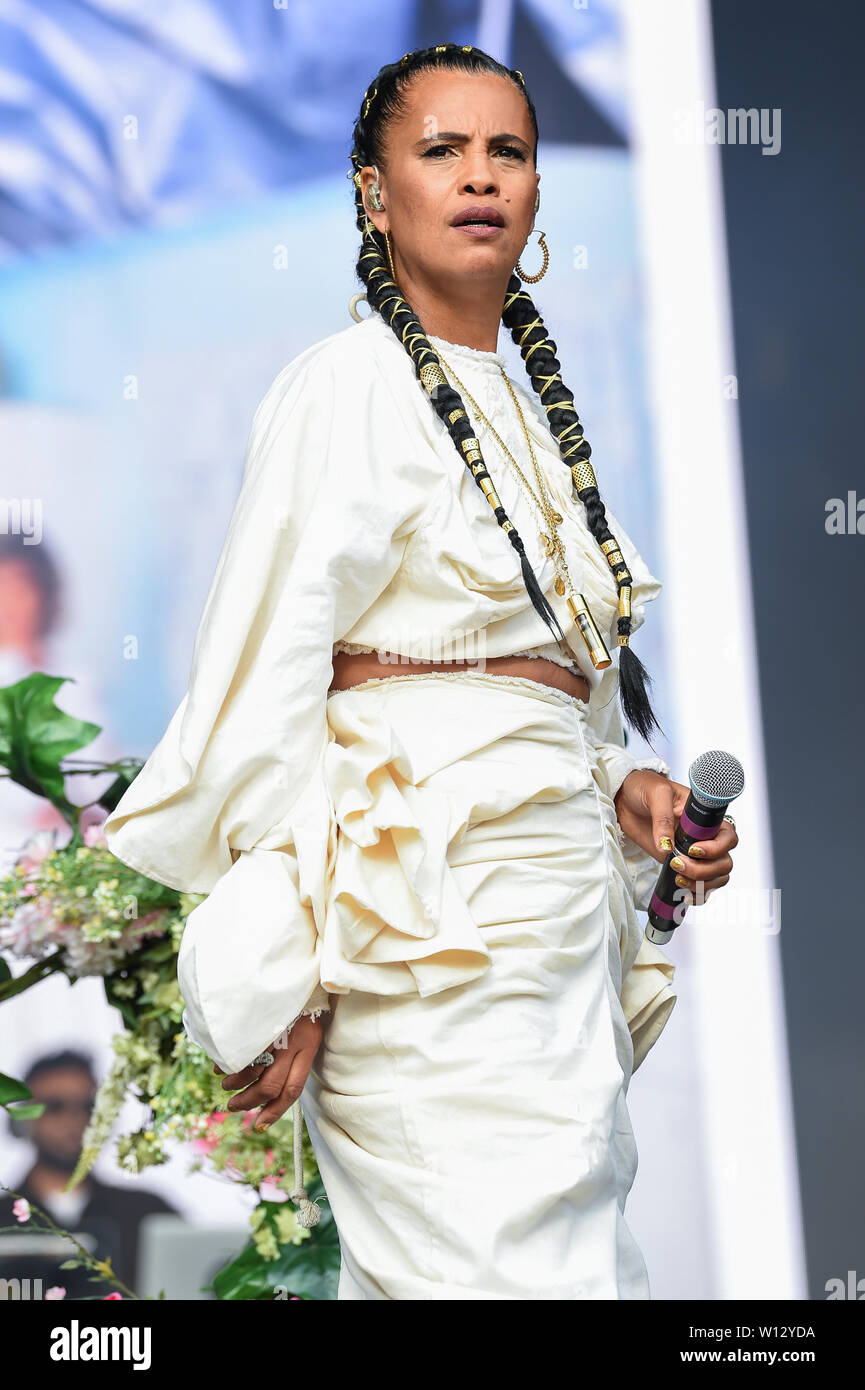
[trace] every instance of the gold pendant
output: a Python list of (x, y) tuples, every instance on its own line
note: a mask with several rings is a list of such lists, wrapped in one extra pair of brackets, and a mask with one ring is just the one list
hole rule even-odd
[(552, 556), (555, 548), (553, 543), (549, 536), (543, 533), (542, 534), (542, 540), (544, 544), (545, 552), (547, 556)]
[(561, 577), (557, 577), (555, 581), (555, 591), (559, 596), (563, 596), (565, 593), (565, 584)]
[(563, 517), (558, 512), (554, 512), (554, 516), (556, 523), (560, 525), (563, 524)]

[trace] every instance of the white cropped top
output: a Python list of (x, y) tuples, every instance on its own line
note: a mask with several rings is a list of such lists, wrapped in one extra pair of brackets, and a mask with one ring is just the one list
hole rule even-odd
[[(588, 530), (582, 505), (540, 407), (513, 381), (553, 503), (564, 518), (559, 530), (575, 592), (583, 594), (615, 663), (603, 671), (594, 670), (541, 541), (537, 520), (511, 471), (481, 431), (486, 464), (566, 639), (561, 647), (533, 606), (514, 550), (436, 413), (403, 346), (376, 312), (301, 351), (274, 379), (255, 412), (238, 496), (195, 639), (189, 683), (160, 742), (103, 826), (109, 849), (122, 861), (175, 890), (208, 895), (188, 916), (177, 964), (188, 1032), (225, 1071), (239, 1071), (302, 1012), (327, 1008), (330, 994), (375, 987), (373, 966), (332, 940), (325, 980), (320, 973), (327, 922), (329, 871), (336, 833), (324, 757), (334, 736), (326, 715), (334, 649), (384, 650), (408, 658), (472, 643), (477, 656), (543, 655), (563, 666), (570, 657), (591, 685), (584, 729), (601, 793), (613, 799), (627, 774), (638, 767), (670, 774), (660, 758), (635, 759), (624, 747), (617, 688), (617, 590), (608, 563)], [(432, 338), (518, 459), (524, 455), (525, 440), (502, 374), (503, 356)], [(662, 588), (608, 506), (609, 523), (632, 573), (632, 631)], [(622, 835), (636, 906), (646, 907), (657, 875), (657, 861)]]

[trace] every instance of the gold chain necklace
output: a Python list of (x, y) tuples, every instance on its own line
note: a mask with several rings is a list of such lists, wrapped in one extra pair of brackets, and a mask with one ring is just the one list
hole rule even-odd
[(561, 597), (568, 593), (567, 602), (590, 656), (595, 669), (604, 669), (612, 665), (609, 652), (583, 595), (575, 593), (568, 569), (563, 544), (558, 533), (558, 525), (563, 522), (562, 516), (553, 506), (533, 446), (523, 413), (504, 368), (499, 363), (499, 369), (515, 406), (532, 462), (540, 497), (535, 494), (513, 455), (482, 410), (441, 353), (437, 352), (438, 361), (451, 375), (462, 393), (496, 440), (532, 498), (547, 528), (547, 533), (540, 531), (546, 554), (552, 558), (556, 570), (555, 591)]
[(561, 514), (553, 507), (543, 474), (539, 466), (524, 416), (516, 396), (503, 368), (499, 368), (515, 406), (528, 448), (540, 494), (540, 499), (535, 492), (510, 450), (471, 394), (439, 352), (439, 358), (477, 414), (494, 437), (516, 473), (547, 528), (547, 533), (540, 531), (546, 555), (552, 558), (557, 574), (555, 585), (556, 592), (562, 597), (566, 591), (566, 577), (568, 589), (573, 593), (562, 543), (557, 528), (563, 521)]

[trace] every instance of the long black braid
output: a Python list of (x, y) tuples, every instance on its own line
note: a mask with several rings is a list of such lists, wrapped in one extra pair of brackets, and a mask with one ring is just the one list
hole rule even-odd
[[(450, 43), (406, 54), (400, 61), (384, 66), (367, 90), (353, 134), (352, 158), (357, 225), (363, 236), (356, 268), (370, 306), (383, 317), (412, 359), (417, 375), (449, 433), (461, 458), (492, 506), (496, 519), (519, 556), (523, 578), (533, 605), (559, 641), (565, 638), (558, 619), (541, 589), (518, 533), (497, 496), (460, 394), (447, 382), (436, 354), (414, 312), (391, 276), (385, 238), (369, 220), (363, 202), (360, 175), (362, 167), (382, 164), (383, 133), (389, 119), (402, 110), (404, 88), (418, 72), (441, 68), (493, 73), (513, 80), (526, 100), (535, 136), (535, 161), (539, 134), (536, 113), (520, 71), (506, 68), (480, 49)], [(587, 525), (610, 566), (619, 593), (626, 588), (628, 600), (633, 579), (610, 529), (589, 459), (591, 454), (570, 393), (562, 381), (555, 343), (547, 335), (542, 318), (514, 272), (507, 287), (502, 319), (520, 350), (533, 387), (544, 406), (563, 461), (571, 470), (574, 490), (586, 508)], [(651, 677), (628, 643), (631, 631), (630, 602), (624, 602), (618, 621), (620, 698), (625, 719), (647, 740), (659, 726), (646, 692)]]

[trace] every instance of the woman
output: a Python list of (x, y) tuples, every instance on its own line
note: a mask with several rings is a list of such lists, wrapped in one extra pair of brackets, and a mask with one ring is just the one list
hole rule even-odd
[[(647, 736), (655, 726), (641, 665), (627, 642), (661, 587), (600, 499), (578, 418), (539, 314), (514, 272), (537, 212), (536, 118), (521, 78), (474, 48), (440, 45), (385, 67), (365, 94), (351, 155), (368, 316), (306, 349), (278, 375), (255, 414), (240, 495), (196, 638), (189, 688), (164, 737), (104, 828), (114, 853), (161, 882), (210, 895), (189, 917), (179, 964), (186, 1030), (224, 1072), (230, 1110), (259, 1108), (262, 1129), (300, 1098), (341, 1241), (340, 1299), (648, 1298), (645, 1263), (622, 1216), (638, 1160), (624, 1097), (632, 1074), (659, 1035), (674, 1004), (672, 963), (643, 937), (635, 909), (645, 907), (688, 793), (660, 758), (635, 760), (624, 749), (616, 686), (628, 721)], [(681, 865), (683, 888), (708, 892), (728, 882), (735, 832), (726, 824), (700, 860)], [(496, 346), (500, 319), (519, 345), (540, 405), (507, 376)], [(618, 637), (618, 670), (605, 646)]]

